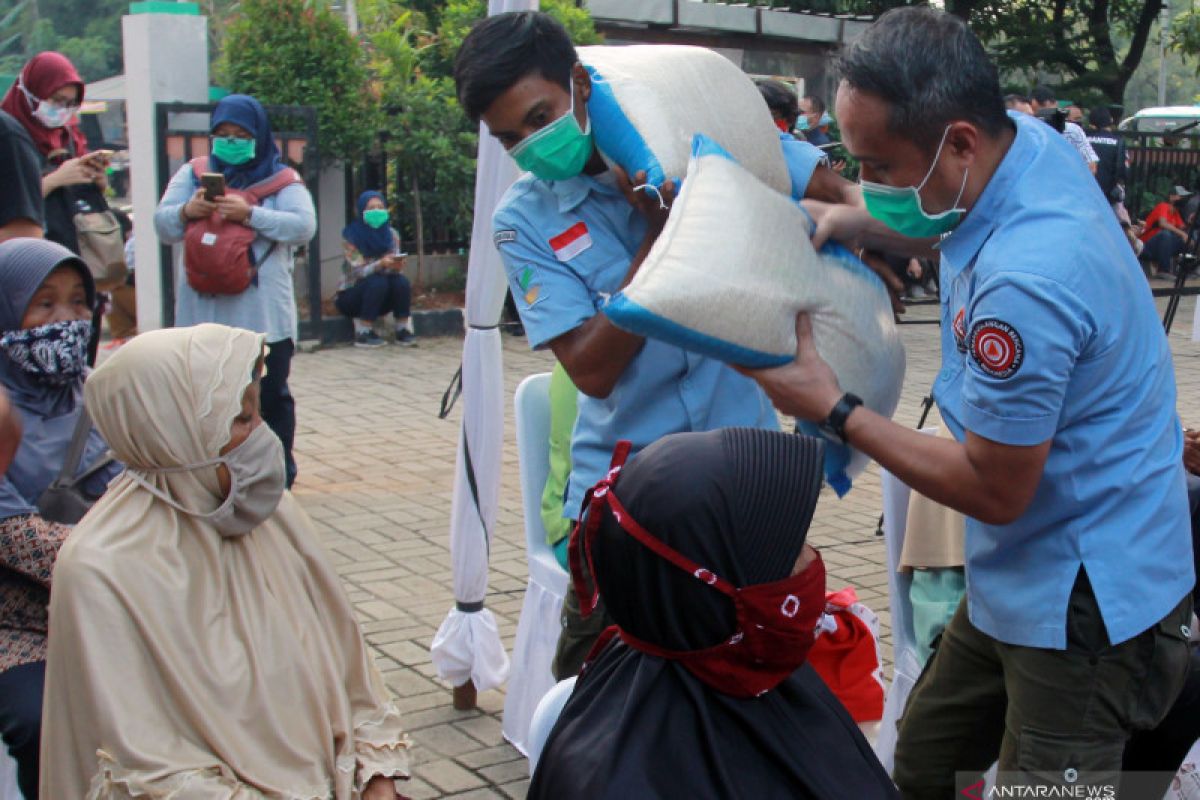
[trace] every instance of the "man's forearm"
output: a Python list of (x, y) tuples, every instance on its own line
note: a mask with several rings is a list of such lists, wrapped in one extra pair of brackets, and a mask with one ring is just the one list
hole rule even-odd
[[(864, 407), (858, 407), (850, 416), (846, 425), (847, 438), (852, 445), (873, 458), (914, 490), (939, 503), (988, 524), (1007, 524), (1021, 515), (1032, 499), (1037, 480), (1031, 480), (1029, 470), (1034, 469), (1039, 478), (1048, 444), (1032, 448), (1000, 447), (1016, 457), (1008, 464), (996, 463), (996, 453), (983, 468), (971, 457), (968, 445), (918, 432), (900, 425)], [(1037, 462), (1038, 450), (1043, 451), (1037, 465), (1022, 463), (1032, 457)], [(1009, 480), (999, 479), (1002, 472), (1010, 472)]]
[(589, 397), (603, 398), (609, 395), (630, 363), (644, 345), (644, 338), (619, 329), (602, 313), (598, 313), (577, 328), (550, 341), (550, 347), (577, 388)]
[(900, 234), (877, 220), (872, 220), (864, 230), (859, 243), (868, 249), (911, 258), (939, 259), (940, 254), (935, 246), (939, 240), (935, 238), (927, 239), (916, 239)]

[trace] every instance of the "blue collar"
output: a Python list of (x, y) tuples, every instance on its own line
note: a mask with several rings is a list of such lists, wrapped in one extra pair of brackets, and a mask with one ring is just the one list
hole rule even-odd
[(975, 203), (958, 226), (940, 242), (938, 248), (943, 254), (941, 278), (946, 286), (964, 268), (971, 263), (1001, 221), (1002, 206), (1008, 201), (1014, 188), (1034, 160), (1047, 144), (1046, 133), (1054, 130), (1039, 120), (1019, 112), (1008, 111), (1009, 118), (1016, 124), (1016, 134), (1007, 152)]
[(589, 194), (594, 191), (605, 194), (621, 196), (619, 191), (585, 174), (581, 174), (576, 177), (561, 181), (550, 181), (546, 183), (558, 200), (558, 212), (563, 213), (571, 211), (583, 203)]

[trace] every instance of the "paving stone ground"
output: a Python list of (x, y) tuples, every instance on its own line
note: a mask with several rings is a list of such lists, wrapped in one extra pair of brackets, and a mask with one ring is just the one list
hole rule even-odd
[[(462, 411), (461, 400), (446, 420), (437, 419), (439, 402), (461, 360), (461, 338), (424, 339), (418, 349), (338, 347), (295, 356), (291, 384), (298, 403), (297, 461), (301, 472), (294, 491), (315, 521), (349, 592), (387, 682), (398, 698), (415, 743), (413, 773), (405, 792), (415, 798), (524, 798), (528, 783), (527, 761), (501, 738), (502, 692), (483, 692), (476, 711), (454, 711), (449, 689), (438, 681), (428, 655), (432, 637), (453, 603), (448, 535), (455, 453)], [(825, 490), (817, 509), (809, 540), (822, 551), (832, 589), (851, 584), (881, 618), (886, 672), (890, 675), (891, 646), (884, 547), (875, 532), (880, 506), (878, 470), (872, 466), (843, 500)], [(551, 368), (551, 355), (529, 351), (523, 338), (504, 336), (506, 411), (502, 496), (492, 550), (488, 607), (495, 613), (505, 645), (511, 650), (526, 581), (523, 528), (511, 397), (522, 377)], [(896, 421), (914, 426), (939, 362), (936, 325), (904, 325), (901, 329), (908, 353), (908, 373)], [(1194, 300), (1184, 299), (1172, 337), (1183, 422), (1200, 424), (1200, 345), (1190, 341)], [(910, 318), (935, 319), (934, 307), (911, 309)]]

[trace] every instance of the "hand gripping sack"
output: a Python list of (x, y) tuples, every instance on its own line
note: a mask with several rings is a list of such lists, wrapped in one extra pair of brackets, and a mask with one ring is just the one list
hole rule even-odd
[(753, 81), (728, 59), (706, 48), (674, 45), (580, 46), (577, 53), (592, 77), (592, 92), (587, 106), (596, 145), (605, 159), (622, 167), (631, 176), (644, 169), (648, 184), (659, 187), (669, 178), (678, 182), (687, 171), (693, 134), (701, 133), (712, 139), (763, 182), (785, 195), (790, 192), (790, 181), (777, 130), (766, 105)]
[[(256, 231), (246, 225), (224, 219), (218, 212), (214, 212), (209, 218), (188, 222), (184, 243), (184, 262), (188, 284), (198, 293), (220, 295), (236, 295), (246, 290), (256, 280), (258, 263), (264, 261), (274, 247), (274, 243), (260, 259), (256, 260), (252, 246), (258, 235)], [(276, 193), (290, 185), (304, 182), (292, 168), (285, 168), (265, 180), (244, 189), (225, 188), (226, 193), (239, 196), (252, 206), (258, 206), (263, 199)], [(209, 170), (208, 157), (199, 157), (190, 162), (197, 187), (200, 183), (200, 175)]]
[[(811, 219), (796, 203), (758, 180), (709, 139), (697, 135), (688, 178), (672, 208), (666, 226), (630, 284), (602, 309), (618, 327), (735, 364), (758, 368), (789, 363), (796, 351), (795, 318), (799, 311), (811, 312), (816, 347), (837, 375), (842, 389), (860, 396), (869, 408), (889, 418), (897, 406), (903, 381), (906, 358), (883, 282), (843, 247), (832, 243), (815, 252), (810, 242)], [(826, 448), (825, 474), (830, 486), (843, 495), (870, 459), (851, 448), (835, 443)], [(820, 436), (815, 425), (800, 423), (803, 431)]]

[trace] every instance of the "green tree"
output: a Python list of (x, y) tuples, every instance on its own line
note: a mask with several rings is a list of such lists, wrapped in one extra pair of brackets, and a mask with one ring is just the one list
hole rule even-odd
[(234, 91), (251, 94), (265, 104), (313, 106), (317, 113), (321, 153), (339, 160), (352, 158), (364, 151), (378, 126), (378, 112), (368, 92), (368, 76), (359, 44), (349, 33), (342, 19), (324, 4), (298, 0), (242, 0), (226, 26), (222, 53), (217, 63), (217, 75)]
[[(415, 1), (402, 3), (391, 0), (359, 0), (358, 11), (375, 81), (375, 90), (387, 116), (385, 150), (407, 193), (393, 199), (407, 238), (416, 239), (418, 259), (417, 283), (423, 279), (422, 255), (430, 228), (440, 228), (453, 238), (464, 240), (470, 238), (478, 132), (459, 108), (451, 75), (454, 56), (471, 26), (487, 14), (484, 0), (452, 0), (444, 4)], [(575, 6), (573, 0), (543, 0), (541, 7), (561, 21), (577, 44), (592, 44), (600, 41), (588, 12)]]
[(969, 10), (969, 23), (989, 45), (1002, 69), (1024, 69), (1061, 76), (1063, 91), (1122, 103), (1126, 87), (1142, 60), (1152, 27), (1162, 7), (1162, 0), (992, 0), (978, 1)]
[[(444, 74), (450, 75), (454, 56), (472, 26), (487, 15), (487, 0), (449, 0), (441, 14), (441, 25), (438, 32), (437, 69)], [(574, 43), (579, 46), (597, 44), (603, 40), (597, 32), (590, 14), (586, 9), (577, 7), (574, 0), (541, 0), (540, 10), (554, 17), (564, 26)]]
[(127, 5), (119, 0), (18, 0), (0, 13), (0, 72), (17, 72), (30, 57), (45, 50), (58, 50), (68, 56), (86, 81), (101, 79), (122, 72), (120, 17)]

